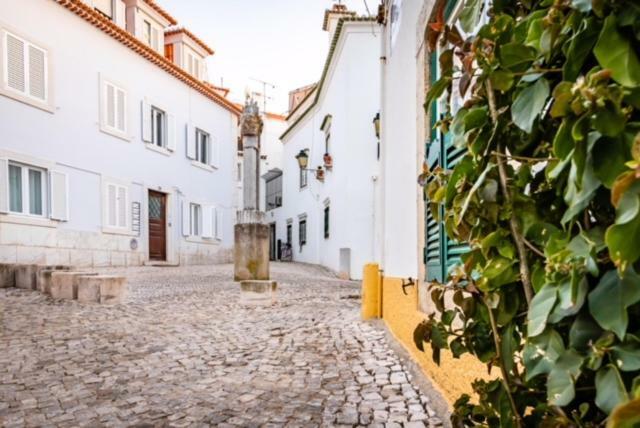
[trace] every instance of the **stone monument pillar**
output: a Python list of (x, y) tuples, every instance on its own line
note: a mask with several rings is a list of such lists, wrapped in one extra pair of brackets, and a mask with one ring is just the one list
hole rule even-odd
[(259, 210), (260, 150), (260, 140), (263, 124), (256, 101), (247, 100), (240, 121), (243, 150), (243, 168), (244, 178), (243, 199), (244, 209), (238, 212), (234, 236), (235, 240), (234, 257), (234, 276), (236, 281), (269, 281), (269, 227), (265, 220), (265, 214)]

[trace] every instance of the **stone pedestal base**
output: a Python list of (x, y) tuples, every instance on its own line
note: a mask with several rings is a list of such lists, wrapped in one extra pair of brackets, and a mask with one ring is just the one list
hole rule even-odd
[(235, 226), (234, 269), (234, 281), (255, 280), (269, 280), (269, 226), (262, 222), (264, 214), (256, 211), (241, 211), (238, 216), (238, 222)]
[(277, 285), (276, 281), (245, 280), (247, 281), (240, 281), (241, 294), (240, 299), (240, 304), (259, 306), (268, 306), (276, 302), (276, 293)]

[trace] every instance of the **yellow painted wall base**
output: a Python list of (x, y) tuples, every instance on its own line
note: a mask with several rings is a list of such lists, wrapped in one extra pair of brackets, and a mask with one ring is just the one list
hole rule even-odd
[(440, 366), (436, 365), (432, 360), (428, 344), (426, 352), (422, 352), (417, 349), (413, 340), (413, 333), (416, 326), (426, 318), (425, 314), (417, 310), (418, 304), (417, 287), (406, 288), (407, 296), (402, 292), (402, 278), (384, 278), (382, 284), (382, 312), (384, 321), (394, 336), (407, 350), (411, 356), (420, 366), (424, 372), (440, 390), (445, 399), (452, 405), (459, 396), (464, 393), (473, 395), (471, 384), (475, 378), (486, 377), (486, 367), (471, 356), (467, 354), (458, 359), (454, 359), (446, 350), (442, 352)]
[(375, 318), (379, 318), (381, 316), (380, 309), (381, 286), (379, 268), (379, 264), (366, 264), (363, 269), (362, 296), (362, 304), (361, 315), (364, 320)]

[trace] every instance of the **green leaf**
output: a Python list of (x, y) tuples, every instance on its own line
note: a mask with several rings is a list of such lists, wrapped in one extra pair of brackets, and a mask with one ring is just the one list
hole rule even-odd
[(512, 117), (514, 124), (524, 131), (530, 134), (534, 122), (540, 114), (546, 103), (550, 90), (549, 85), (546, 79), (542, 78), (532, 85), (521, 91), (516, 98), (512, 106)]
[(569, 336), (569, 346), (579, 351), (584, 351), (591, 347), (594, 342), (601, 336), (603, 331), (595, 321), (587, 314), (582, 313), (578, 316), (571, 326)]
[(607, 428), (638, 428), (640, 425), (640, 397), (633, 400), (622, 404), (615, 408), (608, 419)]
[(616, 222), (607, 229), (605, 236), (605, 241), (609, 249), (610, 255), (613, 261), (623, 270), (630, 264), (633, 263), (640, 258), (640, 229), (640, 196), (638, 192), (640, 187), (640, 183), (635, 183), (623, 193), (618, 203)]
[(548, 328), (541, 334), (533, 338), (528, 339), (523, 350), (523, 362), (526, 369), (526, 382), (538, 375), (550, 373), (554, 366), (556, 361), (565, 350), (564, 344), (562, 338), (558, 332), (552, 328)]
[[(597, 40), (600, 33), (600, 28), (595, 18), (590, 18), (583, 21), (582, 27), (571, 40), (566, 56), (566, 60), (563, 69), (563, 80), (574, 81), (579, 75), (586, 60), (589, 56)], [(588, 1), (590, 6), (590, 0), (580, 0), (584, 2)]]
[(612, 412), (616, 406), (629, 400), (628, 395), (620, 375), (616, 367), (611, 364), (601, 368), (597, 371), (595, 379), (596, 393), (595, 404), (602, 410), (608, 414)]
[(513, 71), (522, 71), (526, 70), (531, 62), (535, 59), (536, 53), (535, 49), (519, 43), (508, 43), (500, 46), (500, 53), (499, 53), (502, 66)]
[(621, 85), (629, 87), (635, 87), (640, 86), (640, 60), (636, 51), (632, 45), (631, 41), (618, 31), (615, 17), (612, 13), (606, 19), (598, 41), (594, 49), (594, 53), (598, 61), (603, 68), (611, 70), (613, 79)]
[[(472, 187), (467, 194), (467, 195), (461, 209), (457, 223), (458, 226), (463, 220), (472, 198), (477, 191), (483, 183), (487, 175), (496, 165), (489, 163), (485, 169), (480, 175)], [(471, 113), (470, 111), (467, 115), (467, 118)]]
[(636, 337), (630, 334), (628, 334), (624, 343), (612, 347), (611, 350), (612, 361), (621, 371), (635, 371), (640, 369), (640, 340)]
[(555, 303), (556, 303), (558, 291), (556, 287), (546, 285), (536, 294), (532, 300), (528, 316), (528, 337), (534, 337), (542, 333), (545, 329), (548, 317)]
[(444, 76), (432, 85), (427, 94), (425, 104), (425, 110), (428, 110), (432, 102), (439, 98), (451, 84), (452, 80), (452, 76)]
[(573, 83), (565, 81), (561, 82), (554, 88), (553, 93), (554, 102), (550, 111), (550, 115), (555, 118), (556, 117), (563, 117), (571, 112), (570, 104), (573, 99), (573, 95), (571, 91)]
[(549, 374), (547, 381), (547, 398), (550, 404), (558, 406), (566, 406), (575, 398), (575, 382), (580, 374), (580, 368), (584, 360), (584, 358), (572, 350), (567, 350), (558, 358), (553, 368)]
[(514, 81), (514, 77), (513, 73), (507, 70), (502, 69), (498, 69), (491, 73), (490, 79), (493, 89), (504, 92), (508, 91), (513, 85)]
[(580, 11), (581, 12), (586, 13), (590, 12), (592, 7), (591, 0), (572, 0), (572, 7)]
[(581, 277), (576, 280), (569, 280), (558, 288), (558, 295), (559, 299), (558, 303), (553, 309), (549, 317), (549, 322), (554, 324), (569, 316), (576, 314), (581, 308), (584, 303), (588, 290), (588, 283), (586, 277)]
[(511, 322), (504, 330), (501, 337), (501, 351), (504, 367), (508, 372), (512, 370), (514, 363), (513, 355), (515, 355), (518, 351), (519, 343), (519, 339), (515, 333), (515, 325)]
[(467, 33), (470, 33), (474, 31), (479, 22), (481, 17), (480, 14), (482, 9), (483, 1), (481, 0), (467, 0), (459, 18), (462, 29)]
[[(569, 207), (562, 218), (562, 223), (565, 224), (572, 220), (576, 215), (581, 214), (584, 209), (588, 206), (596, 191), (601, 184), (595, 175), (593, 168), (592, 154), (591, 150), (599, 135), (596, 133), (590, 133), (588, 145), (586, 149), (586, 157), (583, 164), (579, 163), (580, 157), (574, 154), (564, 197), (565, 201)], [(582, 174), (579, 173), (581, 165), (584, 169)]]
[(612, 137), (616, 137), (624, 130), (627, 119), (619, 107), (610, 102), (606, 102), (605, 107), (596, 112), (592, 122), (593, 126), (601, 133), (606, 136)]
[(625, 164), (629, 158), (629, 147), (622, 138), (610, 139), (612, 138), (602, 138), (594, 144), (593, 157), (598, 160), (594, 164), (594, 172), (596, 176), (607, 188), (611, 189), (615, 181), (619, 175), (628, 170)]
[(622, 279), (616, 270), (609, 271), (602, 277), (598, 285), (588, 296), (589, 306), (590, 313), (593, 317), (603, 329), (612, 331), (617, 335), (620, 340), (624, 340), (628, 324), (628, 317), (627, 308), (632, 305), (640, 301), (640, 277), (636, 272), (631, 269), (627, 269)]

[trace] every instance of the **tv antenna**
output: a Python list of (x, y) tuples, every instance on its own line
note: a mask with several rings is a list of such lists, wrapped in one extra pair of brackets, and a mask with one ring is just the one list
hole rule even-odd
[(273, 90), (277, 88), (276, 87), (273, 83), (267, 82), (263, 80), (254, 78), (250, 78), (250, 79), (259, 83), (262, 84), (263, 88), (262, 94), (255, 92), (253, 92), (253, 94), (262, 95), (263, 99), (263, 113), (267, 113), (267, 100), (272, 100), (273, 98), (267, 95), (268, 88), (269, 89)]

